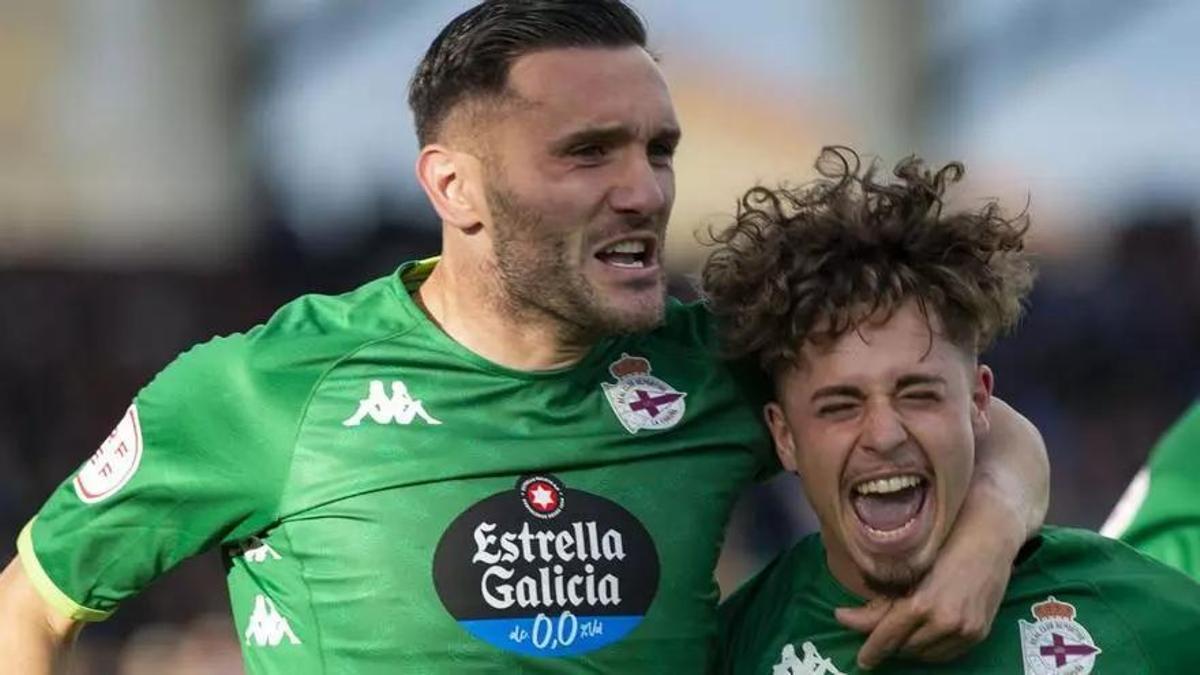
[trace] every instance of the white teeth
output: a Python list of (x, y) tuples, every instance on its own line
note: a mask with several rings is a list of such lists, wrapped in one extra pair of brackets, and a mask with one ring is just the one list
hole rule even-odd
[(639, 240), (625, 240), (605, 249), (603, 252), (607, 254), (644, 254), (646, 250), (646, 242)]
[(902, 475), (868, 481), (856, 485), (854, 490), (858, 495), (873, 494), (890, 494), (919, 485), (923, 479), (916, 475)]

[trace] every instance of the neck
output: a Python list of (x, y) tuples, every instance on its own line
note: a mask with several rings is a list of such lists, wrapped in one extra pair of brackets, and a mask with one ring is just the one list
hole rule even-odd
[(444, 255), (428, 278), (414, 294), (414, 300), (438, 327), (462, 346), (492, 362), (508, 368), (525, 371), (549, 370), (571, 366), (581, 360), (595, 343), (595, 339), (573, 334), (552, 317), (528, 311), (518, 311), (505, 301), (494, 274), (489, 273), (489, 268), (476, 261), (462, 261), (453, 256)]
[(882, 595), (870, 588), (853, 560), (843, 551), (838, 551), (829, 543), (833, 540), (822, 533), (822, 537), (826, 554), (826, 560), (829, 571), (838, 583), (855, 595), (869, 601), (882, 597)]

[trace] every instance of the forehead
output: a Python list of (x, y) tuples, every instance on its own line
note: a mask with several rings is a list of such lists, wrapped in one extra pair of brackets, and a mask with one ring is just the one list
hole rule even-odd
[(508, 88), (520, 98), (518, 109), (537, 119), (537, 124), (636, 124), (640, 126), (672, 126), (676, 124), (675, 113), (666, 82), (661, 71), (650, 55), (642, 47), (630, 46), (618, 48), (569, 48), (541, 50), (518, 58), (510, 68)]
[(966, 373), (972, 360), (963, 349), (946, 338), (937, 315), (933, 312), (927, 320), (915, 303), (904, 304), (885, 321), (871, 321), (845, 333), (830, 345), (806, 344), (802, 352), (803, 366), (795, 372), (804, 385), (822, 386), (835, 381), (860, 384), (889, 383), (905, 375), (918, 374), (949, 376), (957, 372)]

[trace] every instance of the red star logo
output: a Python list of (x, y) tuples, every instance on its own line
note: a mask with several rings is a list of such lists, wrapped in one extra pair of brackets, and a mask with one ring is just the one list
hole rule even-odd
[(525, 491), (525, 498), (530, 508), (536, 512), (546, 514), (552, 513), (559, 508), (560, 496), (558, 489), (552, 484), (544, 480), (535, 480), (528, 484)]

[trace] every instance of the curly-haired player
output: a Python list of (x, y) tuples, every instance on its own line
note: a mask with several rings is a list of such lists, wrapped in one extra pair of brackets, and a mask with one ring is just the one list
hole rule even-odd
[[(781, 463), (799, 474), (821, 527), (736, 593), (722, 608), (723, 667), (726, 672), (807, 675), (853, 672), (861, 636), (837, 624), (833, 608), (868, 601), (882, 605), (906, 595), (927, 573), (961, 513), (973, 471), (976, 440), (988, 432), (993, 374), (978, 358), (998, 334), (1015, 326), (1034, 276), (1023, 246), (1028, 217), (1006, 218), (994, 201), (975, 211), (946, 211), (943, 194), (964, 172), (956, 162), (933, 172), (915, 157), (898, 164), (893, 180), (883, 180), (849, 148), (825, 148), (816, 166), (824, 178), (796, 190), (753, 188), (742, 198), (736, 222), (715, 236), (718, 246), (703, 276), (714, 312), (724, 321), (725, 346), (732, 354), (756, 358), (773, 379), (776, 399), (764, 409)], [(1121, 544), (1088, 532), (1047, 526), (1023, 547), (989, 638), (963, 656), (950, 645), (930, 649), (949, 662), (941, 667), (901, 660), (886, 662), (881, 673), (1088, 673), (1100, 663), (1098, 672), (1186, 672), (1200, 657), (1193, 635), (1200, 634), (1200, 585)], [(909, 640), (920, 644), (930, 636), (915, 634)]]
[[(712, 575), (727, 517), (742, 487), (777, 465), (755, 403), (765, 392), (716, 355), (714, 327), (703, 306), (667, 301), (662, 243), (675, 192), (673, 156), (681, 131), (663, 74), (647, 48), (645, 25), (621, 0), (487, 0), (454, 18), (431, 43), (408, 91), (420, 141), (416, 176), (443, 224), (441, 257), (405, 263), (394, 273), (341, 296), (306, 296), (286, 305), (261, 327), (196, 346), (167, 367), (139, 394), (102, 447), (56, 490), (18, 538), (18, 557), (0, 576), (0, 650), (13, 673), (45, 674), (83, 622), (99, 621), (183, 559), (220, 548), (247, 673), (697, 673), (710, 669), (716, 628), (716, 587)], [(982, 588), (1000, 589), (1020, 542), (1044, 514), (1046, 473), (1040, 437), (1019, 415), (1007, 410), (1008, 431), (991, 439), (975, 513), (914, 602), (897, 606), (872, 634), (879, 643), (896, 645), (895, 616), (924, 622), (933, 607), (964, 611), (940, 629), (951, 640), (977, 637), (960, 629), (993, 613), (995, 602), (972, 603)], [(1006, 476), (1030, 486), (998, 491)]]

